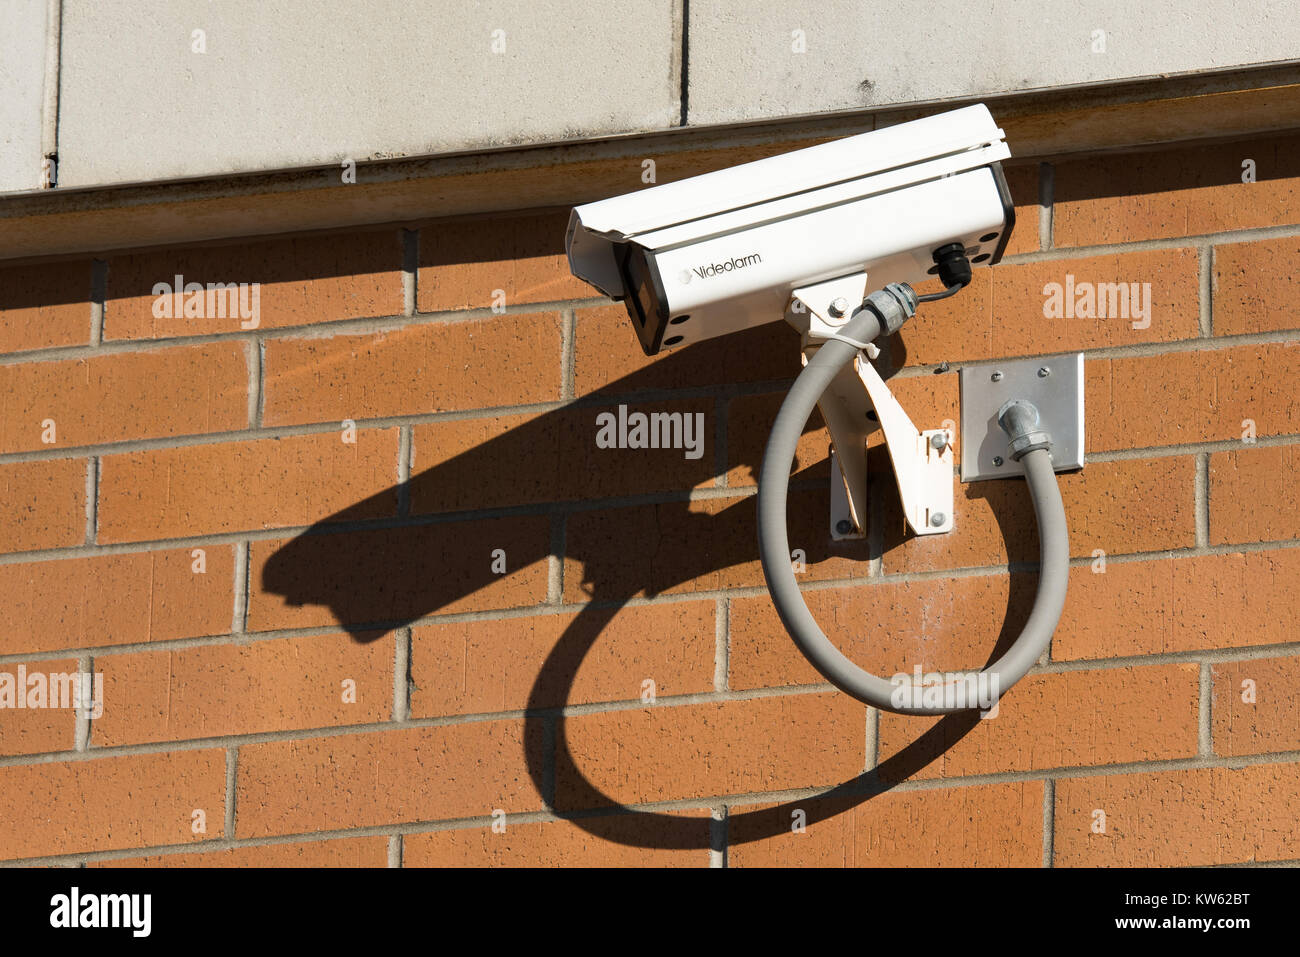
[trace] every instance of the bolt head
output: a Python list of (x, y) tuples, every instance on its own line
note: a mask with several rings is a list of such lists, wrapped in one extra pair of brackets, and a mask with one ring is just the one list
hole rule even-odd
[(849, 307), (848, 302), (845, 298), (841, 297), (831, 302), (828, 310), (832, 316), (838, 318), (844, 316), (847, 312)]
[(930, 437), (930, 444), (933, 449), (941, 451), (947, 447), (948, 442), (945, 434), (941, 433), (936, 433)]
[(1046, 367), (1040, 367), (1037, 373), (1039, 378), (1045, 378), (1050, 376), (1051, 372), (1050, 368)]
[(993, 460), (993, 465), (999, 467), (1003, 465), (1003, 458), (1000, 456), (994, 456)]
[(837, 523), (836, 528), (837, 534), (846, 535), (852, 532), (853, 526), (849, 520), (842, 519)]
[(991, 374), (991, 381), (998, 382), (1002, 380), (1004, 376), (1001, 371), (996, 371)]
[(940, 527), (946, 522), (946, 515), (941, 512), (934, 512), (930, 517), (930, 525), (933, 527)]

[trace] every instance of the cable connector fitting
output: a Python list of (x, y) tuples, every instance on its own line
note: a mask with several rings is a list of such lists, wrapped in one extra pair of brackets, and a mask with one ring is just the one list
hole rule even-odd
[(906, 283), (890, 283), (885, 288), (870, 293), (863, 303), (863, 308), (870, 310), (879, 319), (883, 335), (892, 335), (910, 318), (915, 314), (919, 300), (911, 286)]
[(961, 243), (951, 243), (934, 250), (933, 257), (939, 278), (947, 289), (955, 286), (964, 287), (970, 283), (972, 278), (972, 266)]
[(1013, 461), (1018, 461), (1031, 451), (1051, 448), (1051, 439), (1048, 432), (1040, 428), (1040, 418), (1038, 409), (1033, 403), (1023, 399), (1011, 399), (998, 410), (997, 421), (1009, 437), (1008, 454)]

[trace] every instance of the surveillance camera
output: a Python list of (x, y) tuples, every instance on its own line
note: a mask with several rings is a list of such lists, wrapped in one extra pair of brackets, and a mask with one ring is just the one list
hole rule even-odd
[(614, 299), (624, 301), (646, 355), (782, 318), (796, 288), (853, 274), (867, 274), (875, 289), (897, 282), (915, 283), (945, 272), (945, 259), (990, 266), (1002, 257), (1014, 220), (1013, 205), (999, 162), (1011, 155), (987, 107), (977, 105), (576, 207), (567, 226), (566, 247), (572, 272)]
[[(917, 536), (950, 533), (954, 526), (952, 430), (918, 430), (869, 360), (879, 355), (873, 340), (893, 334), (925, 303), (955, 294), (971, 282), (973, 265), (997, 263), (1006, 247), (1015, 214), (999, 162), (1011, 155), (988, 110), (980, 105), (574, 208), (566, 237), (571, 270), (611, 297), (624, 300), (646, 354), (782, 318), (800, 330), (803, 365), (773, 422), (759, 477), (756, 507), (760, 560), (778, 618), (807, 659), (836, 687), (881, 710), (932, 715), (979, 708), (985, 710), (1038, 662), (1060, 618), (1069, 576), (1068, 525), (1055, 471), (1083, 464), (1070, 445), (1082, 436), (1082, 357), (1074, 359), (1075, 376), (1047, 377), (1036, 359), (1032, 379), (1021, 362), (1000, 361), (989, 381), (1006, 385), (978, 396), (974, 379), (962, 372), (963, 437), (987, 435), (992, 421), (1009, 441), (1005, 453), (1024, 470), (1039, 529), (1040, 563), (1037, 593), (1020, 635), (1005, 652), (981, 671), (882, 679), (855, 665), (821, 630), (807, 607), (791, 561), (786, 493), (812, 409), (819, 408), (831, 438), (830, 530), (833, 539), (865, 538), (869, 511), (867, 474), (869, 433), (882, 431), (907, 524)], [(944, 290), (918, 296), (911, 285), (932, 275), (941, 280)]]
[[(572, 272), (625, 303), (647, 355), (782, 317), (801, 332), (802, 365), (773, 422), (759, 477), (756, 506), (760, 561), (779, 618), (806, 658), (836, 687), (881, 710), (932, 715), (988, 707), (1039, 660), (1061, 615), (1069, 576), (1068, 527), (1055, 471), (1082, 465), (1082, 356), (1074, 358), (1075, 375), (1044, 376), (1045, 365), (1001, 360), (993, 374), (962, 371), (962, 435), (984, 440), (966, 444), (963, 472), (973, 444), (997, 446), (990, 423), (1007, 439), (1006, 454), (1024, 471), (1039, 527), (1040, 565), (1035, 601), (1018, 639), (983, 671), (882, 679), (857, 666), (825, 635), (809, 612), (791, 561), (787, 500), (789, 481), (809, 417), (818, 407), (831, 437), (830, 533), (833, 539), (866, 537), (868, 513), (868, 438), (877, 428), (882, 432), (907, 525), (920, 537), (954, 530), (953, 434), (949, 427), (919, 431), (870, 361), (879, 355), (873, 340), (896, 333), (921, 304), (954, 295), (972, 280), (972, 265), (996, 264), (1006, 247), (1015, 214), (999, 162), (1011, 155), (986, 107), (979, 105), (574, 208), (566, 242)], [(942, 281), (943, 290), (918, 296), (911, 285), (932, 275)], [(998, 455), (991, 464), (978, 478), (993, 478), (1006, 461)], [(1001, 387), (977, 390), (981, 378)]]

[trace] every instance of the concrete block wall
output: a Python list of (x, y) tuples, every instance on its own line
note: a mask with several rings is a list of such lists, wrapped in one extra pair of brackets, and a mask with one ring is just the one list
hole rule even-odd
[(0, 192), (36, 190), (45, 179), (44, 159), (57, 155), (57, 184), (64, 189), (322, 167), (358, 162), (575, 142), (670, 130), (866, 111), (1183, 76), (1213, 88), (1215, 74), (1296, 64), (1300, 27), (1286, 7), (1267, 0), (1146, 0), (972, 0), (954, 8), (920, 2), (866, 3), (854, 0), (612, 0), (603, 3), (488, 0), (470, 5), (401, 0), (333, 1), (271, 8), (259, 0), (172, 0), (162, 5), (127, 0), (2, 0), (0, 11), (7, 28), (0, 49)]
[[(1300, 134), (1018, 164), (1008, 169), (1019, 221), (1008, 257), (956, 298), (924, 307), (879, 362), (918, 425), (959, 419), (956, 369), (965, 361), (1086, 350), (1088, 466), (1061, 479), (1074, 557), (1068, 604), (1048, 657), (1008, 694), (995, 718), (918, 719), (874, 712), (824, 685), (781, 630), (762, 584), (754, 537), (754, 482), (769, 422), (798, 363), (797, 335), (779, 323), (647, 361), (620, 309), (568, 275), (562, 253), (564, 211), (530, 210), (495, 217), (81, 256), (0, 269), (0, 592), (6, 607), (0, 674), (103, 674), (102, 713), (0, 707), (0, 860), (66, 865), (1016, 865), (1193, 865), (1300, 861), (1300, 749), (1294, 692), (1300, 665), (1292, 597), (1300, 585), (1298, 256), (1300, 245)], [(840, 548), (827, 541), (828, 437), (815, 421), (803, 441), (789, 516), (812, 611), (852, 658), (878, 673), (980, 666), (1017, 633), (1034, 592), (1035, 535), (1023, 482), (959, 485), (953, 535), (905, 536), (891, 476), (878, 448), (868, 541)], [(703, 452), (597, 448), (597, 416), (618, 408), (702, 415)], [(1149, 283), (1133, 315), (1050, 317), (1044, 290), (1063, 284)], [(178, 282), (261, 284), (247, 308), (168, 310)]]

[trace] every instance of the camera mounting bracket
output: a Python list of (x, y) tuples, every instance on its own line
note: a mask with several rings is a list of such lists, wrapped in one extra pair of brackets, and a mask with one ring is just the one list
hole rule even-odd
[[(830, 534), (833, 540), (862, 539), (867, 533), (867, 441), (878, 428), (882, 431), (897, 482), (905, 520), (918, 536), (953, 531), (953, 434), (944, 428), (919, 431), (869, 360), (877, 357), (880, 350), (870, 343), (852, 343), (862, 349), (852, 364), (840, 371), (819, 400), (818, 407), (831, 435), (832, 455)], [(862, 306), (867, 290), (867, 273), (861, 272), (795, 289), (787, 307), (785, 320), (801, 332), (804, 365), (826, 340), (841, 338), (839, 331)]]

